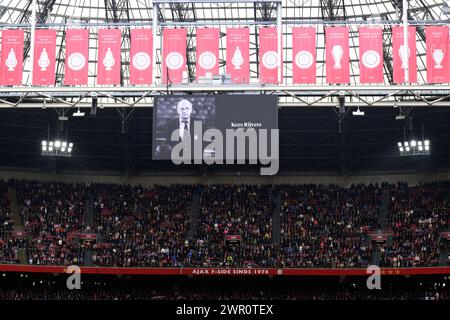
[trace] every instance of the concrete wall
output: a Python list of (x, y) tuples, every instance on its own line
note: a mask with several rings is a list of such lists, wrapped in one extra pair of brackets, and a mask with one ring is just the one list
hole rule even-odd
[(415, 174), (393, 174), (361, 175), (345, 177), (340, 176), (310, 175), (275, 176), (271, 177), (251, 176), (211, 176), (207, 177), (191, 176), (128, 176), (91, 174), (86, 172), (68, 173), (52, 174), (35, 171), (16, 171), (13, 169), (0, 170), (0, 179), (6, 180), (11, 179), (34, 179), (44, 181), (75, 182), (77, 183), (94, 182), (126, 184), (140, 184), (145, 185), (162, 184), (166, 185), (175, 183), (192, 184), (200, 183), (205, 184), (223, 184), (227, 183), (244, 184), (303, 184), (307, 183), (330, 184), (335, 184), (343, 186), (347, 186), (358, 183), (380, 183), (384, 182), (393, 183), (400, 181), (408, 182), (411, 186), (422, 182), (450, 180), (450, 172), (421, 173)]

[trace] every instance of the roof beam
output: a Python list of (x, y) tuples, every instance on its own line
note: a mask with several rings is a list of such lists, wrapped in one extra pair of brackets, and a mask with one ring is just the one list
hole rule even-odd
[[(36, 24), (46, 24), (56, 0), (45, 0), (43, 3), (42, 1), (40, 6), (38, 1), (37, 3)], [(21, 24), (31, 24), (31, 11), (32, 0), (28, 0), (28, 2), (23, 12), (19, 17), (17, 22)], [(29, 52), (30, 48), (30, 34), (25, 32), (24, 51), (24, 61), (27, 56)]]
[(320, 6), (322, 14), (323, 20), (345, 20), (346, 18), (346, 13), (344, 0), (320, 0)]

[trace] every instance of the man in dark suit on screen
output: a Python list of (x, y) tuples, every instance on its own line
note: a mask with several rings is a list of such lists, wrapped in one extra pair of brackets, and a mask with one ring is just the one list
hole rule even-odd
[(168, 129), (169, 141), (172, 134), (175, 130), (179, 129), (179, 140), (175, 142), (171, 142), (172, 146), (185, 139), (188, 138), (189, 134), (193, 135), (194, 131), (194, 121), (201, 121), (200, 119), (192, 118), (191, 116), (193, 109), (192, 103), (186, 99), (181, 99), (177, 104), (177, 109), (178, 117), (168, 123), (167, 127)]
[[(163, 145), (159, 145), (156, 149), (156, 154), (158, 158), (163, 159), (170, 159), (170, 153), (174, 146), (186, 139), (190, 139), (192, 153), (193, 151), (193, 145), (194, 141), (202, 137), (196, 135), (194, 129), (195, 122), (200, 122), (204, 123), (202, 119), (196, 118), (191, 116), (193, 111), (193, 106), (192, 102), (186, 99), (181, 99), (177, 104), (176, 108), (178, 117), (168, 122), (165, 127), (163, 136), (165, 136)], [(176, 142), (171, 140), (172, 134), (176, 131), (174, 130), (178, 130), (177, 138)], [(206, 128), (201, 128), (204, 130)]]
[[(170, 150), (166, 150), (165, 154), (169, 154), (171, 150), (174, 146), (180, 142), (190, 138), (192, 143), (197, 138), (194, 134), (194, 121), (202, 121), (201, 119), (195, 118), (191, 116), (193, 110), (193, 106), (191, 102), (186, 99), (181, 99), (177, 104), (177, 111), (178, 117), (168, 122), (165, 128), (165, 142), (166, 148), (170, 145)], [(176, 130), (178, 130), (178, 139), (175, 141), (171, 141), (172, 133)], [(158, 154), (158, 148), (157, 151)]]

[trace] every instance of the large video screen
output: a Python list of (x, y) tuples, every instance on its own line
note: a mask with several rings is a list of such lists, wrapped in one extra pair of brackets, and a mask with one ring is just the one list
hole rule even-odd
[[(155, 97), (153, 117), (153, 159), (170, 160), (175, 151), (180, 150), (179, 146), (183, 143), (186, 154), (190, 154), (192, 159), (199, 156), (198, 151), (201, 147), (201, 157), (214, 156), (225, 159), (230, 154), (230, 150), (225, 150), (233, 139), (233, 135), (242, 134), (246, 135), (246, 147), (245, 158), (248, 159), (253, 154), (248, 150), (260, 142), (253, 137), (260, 138), (261, 131), (267, 131), (270, 139), (270, 133), (272, 129), (278, 129), (277, 97), (270, 95), (197, 95), (175, 96), (167, 96)], [(236, 156), (239, 146), (239, 139), (235, 137), (232, 155)], [(216, 148), (211, 148), (211, 141), (217, 141)], [(217, 146), (223, 145), (223, 150), (218, 150)]]

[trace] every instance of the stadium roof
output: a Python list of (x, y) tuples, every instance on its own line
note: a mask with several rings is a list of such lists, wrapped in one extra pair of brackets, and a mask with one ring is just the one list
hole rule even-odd
[[(417, 27), (418, 83), (429, 92), (426, 96), (404, 91), (394, 97), (389, 95), (395, 87), (377, 94), (378, 86), (369, 87), (364, 99), (369, 102), (384, 98), (374, 107), (365, 108), (366, 117), (355, 117), (348, 112), (340, 114), (336, 108), (337, 94), (321, 100), (322, 108), (287, 107), (291, 105), (306, 105), (330, 91), (325, 83), (324, 50), (324, 26), (345, 24), (350, 27), (351, 86), (346, 88), (355, 89), (359, 79), (358, 54), (358, 25), (376, 23), (383, 25), (385, 88), (392, 84), (392, 56), (390, 28), (402, 20), (402, 0), (282, 0), (283, 42), (284, 55), (288, 62), (292, 59), (290, 34), (293, 25), (315, 25), (317, 29), (317, 87), (322, 89), (312, 96), (304, 88), (302, 100), (283, 92), (280, 101), (279, 121), (281, 145), (281, 172), (312, 172), (323, 171), (341, 174), (348, 174), (376, 170), (432, 170), (450, 167), (450, 108), (446, 107), (450, 90), (439, 93), (434, 85), (426, 85), (424, 26), (430, 24), (449, 24), (448, 16), (443, 12), (443, 1), (427, 0), (409, 0), (408, 21)], [(115, 25), (126, 33), (132, 27), (153, 26), (153, 8), (150, 0), (38, 0), (37, 28), (53, 28), (58, 31), (56, 80), (55, 88), (41, 88), (46, 94), (26, 95), (27, 91), (32, 91), (29, 58), (25, 55), (23, 92), (4, 87), (0, 94), (0, 167), (20, 166), (52, 170), (104, 170), (127, 174), (173, 172), (203, 173), (222, 170), (243, 171), (244, 167), (218, 168), (200, 166), (179, 168), (169, 163), (151, 160), (152, 107), (153, 98), (127, 97), (128, 81), (129, 39), (125, 36), (122, 45), (122, 82), (125, 89), (118, 88), (110, 92), (111, 96), (120, 95), (120, 100), (103, 95), (99, 99), (96, 117), (70, 118), (75, 109), (70, 104), (80, 99), (79, 93), (57, 95), (64, 76), (64, 30), (69, 27), (85, 27), (90, 28), (89, 85), (95, 85), (97, 29)], [(249, 2), (194, 1), (183, 3), (157, 0), (158, 34), (164, 26), (183, 26), (188, 28), (188, 35), (195, 35), (195, 26), (218, 26), (224, 36), (228, 26), (250, 26), (251, 77), (258, 78), (257, 58), (257, 27), (267, 25), (275, 25), (277, 16), (277, 2), (266, 1)], [(32, 0), (0, 0), (0, 28), (24, 28), (28, 40), (30, 24)], [(405, 130), (421, 137), (423, 126), (425, 138), (432, 140), (432, 156), (425, 158), (399, 158), (397, 152), (397, 142), (403, 139)], [(73, 157), (68, 159), (50, 159), (40, 156), (40, 143), (48, 134), (66, 136), (66, 128), (69, 140), (75, 143)], [(188, 70), (191, 78), (195, 78), (195, 37), (188, 37)], [(221, 36), (220, 69), (225, 74), (225, 38)], [(160, 79), (161, 42), (156, 40), (157, 56), (156, 78)], [(289, 62), (284, 64), (285, 83), (292, 83), (292, 69)], [(356, 107), (364, 93), (361, 89), (361, 96), (347, 96), (346, 105)], [(90, 107), (92, 97), (87, 95), (80, 106)], [(441, 107), (427, 106), (429, 101), (437, 98)], [(407, 114), (406, 120), (394, 120), (399, 113)], [(143, 108), (132, 108), (137, 99)], [(69, 116), (68, 122), (58, 120), (60, 116)], [(39, 109), (23, 110), (25, 106), (39, 107)], [(15, 91), (14, 96), (8, 97), (9, 91)], [(29, 47), (29, 40), (26, 43), (26, 54)], [(114, 109), (100, 108), (111, 105)], [(402, 108), (392, 108), (396, 103)]]
[[(290, 35), (292, 26), (310, 24), (317, 25), (317, 64), (318, 84), (325, 84), (324, 51), (324, 26), (343, 23), (350, 25), (350, 36), (351, 84), (357, 84), (359, 75), (358, 58), (358, 25), (373, 22), (384, 24), (385, 64), (385, 83), (392, 83), (392, 67), (391, 38), (389, 30), (392, 25), (401, 23), (402, 15), (402, 0), (282, 0), (282, 16), (284, 40), (283, 47), (285, 59), (289, 60), (292, 55)], [(66, 27), (85, 26), (92, 30), (90, 48), (90, 82), (94, 84), (96, 53), (96, 30), (102, 27), (116, 25), (128, 30), (127, 26), (153, 26), (153, 12), (151, 0), (37, 0), (39, 7), (37, 14), (38, 27), (49, 27), (58, 29), (58, 62), (56, 82), (60, 83), (63, 78), (64, 46), (63, 32)], [(226, 28), (234, 25), (251, 26), (250, 50), (251, 54), (251, 76), (257, 78), (257, 25), (275, 24), (277, 15), (277, 3), (272, 1), (260, 2), (252, 2), (232, 0), (226, 1), (196, 1), (183, 3), (167, 0), (158, 4), (158, 28), (171, 25), (187, 26), (190, 34), (195, 34), (194, 26), (217, 26), (225, 34)], [(425, 62), (425, 33), (423, 27), (427, 24), (448, 23), (448, 17), (443, 10), (443, 1), (437, 0), (409, 0), (408, 20), (418, 28), (418, 83), (424, 83), (426, 78)], [(4, 27), (29, 27), (31, 15), (31, 0), (0, 0), (0, 25)], [(221, 71), (225, 72), (225, 38), (221, 37)], [(286, 63), (284, 71), (286, 83), (292, 81), (292, 68)], [(123, 58), (129, 53), (129, 41), (124, 39), (122, 44)], [(196, 39), (192, 38), (188, 44), (188, 51), (194, 54)], [(188, 63), (190, 76), (195, 79), (195, 62)], [(128, 76), (127, 64), (125, 65), (123, 79), (126, 85)], [(160, 61), (160, 43), (157, 41), (157, 65)], [(31, 82), (27, 71), (24, 76), (26, 85)], [(29, 71), (29, 64), (26, 59), (24, 69)], [(160, 76), (160, 68), (157, 68), (157, 80)]]

